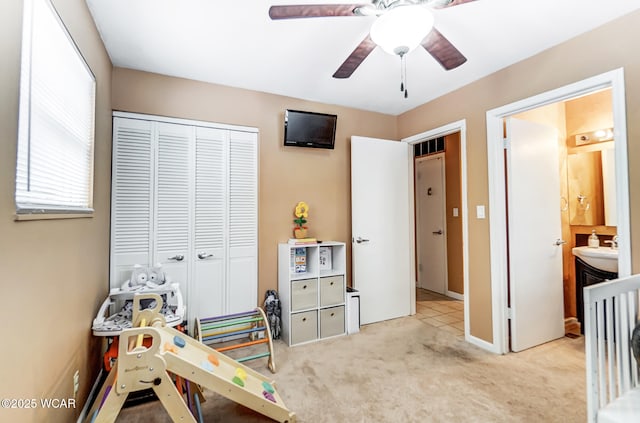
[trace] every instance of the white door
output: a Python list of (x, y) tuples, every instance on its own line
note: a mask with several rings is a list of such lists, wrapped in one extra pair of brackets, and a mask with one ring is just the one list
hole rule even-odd
[(442, 294), (446, 294), (447, 284), (446, 237), (445, 205), (444, 154), (416, 160), (415, 168), (416, 190), (415, 194), (416, 198), (417, 265), (418, 269), (417, 275), (419, 287)]
[(410, 225), (409, 170), (410, 146), (405, 143), (353, 136), (351, 140), (352, 244), (353, 278), (354, 287), (360, 292), (360, 304), (361, 322), (365, 324), (409, 315), (411, 298), (410, 268), (411, 264)]
[(153, 193), (153, 184), (152, 157), (154, 134), (152, 124), (148, 121), (114, 118), (113, 125), (113, 158), (111, 212), (111, 243), (110, 288), (118, 288), (128, 279), (135, 264), (148, 264), (152, 257), (151, 234), (151, 213)]
[(511, 318), (511, 350), (517, 352), (564, 336), (562, 260), (558, 142), (557, 129), (538, 124), (511, 118), (507, 122), (507, 164), (509, 269)]
[(195, 178), (194, 242), (192, 251), (194, 271), (188, 305), (189, 323), (196, 317), (203, 318), (221, 315), (225, 312), (224, 307), (226, 295), (225, 287), (226, 239), (227, 228), (226, 217), (227, 188), (226, 183), (227, 141), (228, 131), (218, 129), (197, 127), (196, 132)]
[(191, 196), (192, 178), (190, 170), (190, 154), (194, 139), (194, 132), (193, 127), (182, 125), (157, 122), (156, 127), (156, 141), (155, 191), (154, 248), (153, 261), (149, 265), (161, 264), (164, 270), (171, 278), (171, 282), (178, 282), (184, 298), (188, 298), (188, 290), (190, 253), (189, 249), (191, 232)]
[(229, 135), (229, 203), (228, 214), (229, 218), (228, 275), (228, 304), (225, 314), (236, 313), (254, 309), (258, 301), (257, 294), (257, 263), (258, 233), (257, 160), (257, 133), (231, 131)]

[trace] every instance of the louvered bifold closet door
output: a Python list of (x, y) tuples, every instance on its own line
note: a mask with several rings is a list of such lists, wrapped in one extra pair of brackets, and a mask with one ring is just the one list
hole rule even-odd
[(192, 253), (194, 257), (194, 277), (190, 299), (189, 322), (195, 317), (203, 318), (226, 314), (224, 297), (226, 297), (225, 281), (227, 216), (226, 215), (227, 189), (226, 184), (228, 131), (210, 128), (196, 127), (195, 182), (194, 240)]
[(258, 202), (257, 181), (257, 133), (230, 131), (229, 148), (229, 201), (228, 205), (229, 225), (229, 232), (228, 287), (228, 312), (232, 313), (255, 308), (257, 301)]
[(151, 122), (131, 119), (113, 118), (113, 144), (111, 228), (111, 247), (110, 284), (111, 288), (119, 287), (129, 278), (133, 265), (140, 263), (147, 264), (151, 257), (151, 214), (153, 186), (152, 156), (153, 152), (153, 127)]
[(163, 123), (156, 123), (156, 187), (155, 191), (154, 264), (161, 264), (173, 282), (179, 282), (184, 296), (188, 295), (189, 267), (190, 254), (189, 247), (192, 230), (190, 217), (192, 200), (191, 151), (195, 139), (194, 128), (186, 125)]

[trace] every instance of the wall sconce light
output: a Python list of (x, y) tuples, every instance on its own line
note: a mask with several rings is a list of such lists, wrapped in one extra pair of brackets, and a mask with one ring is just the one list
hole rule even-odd
[(601, 142), (609, 141), (613, 140), (613, 128), (606, 128), (590, 132), (575, 135), (575, 144), (576, 146), (594, 143)]

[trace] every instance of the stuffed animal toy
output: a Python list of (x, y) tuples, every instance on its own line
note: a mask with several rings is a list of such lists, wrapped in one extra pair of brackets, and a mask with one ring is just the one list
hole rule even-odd
[(152, 267), (144, 267), (138, 264), (134, 265), (130, 278), (121, 286), (121, 290), (126, 291), (139, 290), (145, 288), (157, 288), (166, 284), (169, 280), (169, 279), (159, 263)]
[(161, 286), (165, 284), (168, 280), (167, 276), (162, 267), (160, 263), (159, 263), (154, 266), (148, 269), (148, 281), (146, 282), (146, 286), (152, 288), (156, 288)]
[(147, 285), (148, 278), (148, 269), (142, 265), (136, 264), (133, 269), (130, 278), (122, 284), (121, 290), (125, 291), (142, 289), (141, 288)]

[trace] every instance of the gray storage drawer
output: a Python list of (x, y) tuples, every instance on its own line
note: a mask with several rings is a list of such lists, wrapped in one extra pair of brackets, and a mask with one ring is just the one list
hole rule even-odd
[(345, 289), (343, 275), (338, 276), (324, 277), (320, 279), (320, 306), (326, 306), (344, 303)]
[(318, 293), (317, 288), (317, 279), (304, 279), (304, 280), (291, 281), (291, 311), (295, 311), (309, 309), (317, 307), (318, 302), (317, 297)]
[(322, 338), (344, 334), (345, 332), (345, 310), (344, 306), (339, 306), (320, 310), (320, 337)]
[(304, 312), (291, 314), (290, 343), (291, 345), (315, 340), (318, 338), (317, 329), (317, 311), (315, 310)]

